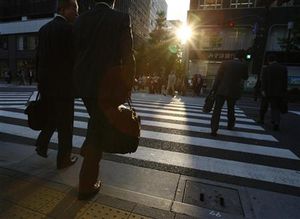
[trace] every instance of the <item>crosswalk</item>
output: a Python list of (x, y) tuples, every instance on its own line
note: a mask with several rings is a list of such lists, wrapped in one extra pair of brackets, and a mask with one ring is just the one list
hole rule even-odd
[[(234, 184), (236, 179), (240, 182), (254, 182), (264, 185), (272, 184), (294, 188), (300, 187), (300, 158), (290, 150), (282, 146), (278, 140), (268, 133), (252, 119), (248, 118), (241, 109), (236, 108), (236, 129), (232, 131), (226, 129), (227, 124), (226, 117), (227, 109), (222, 110), (219, 134), (216, 138), (210, 136), (210, 120), (211, 114), (202, 113), (202, 108), (201, 104), (176, 101), (157, 98), (148, 99), (134, 94), (133, 99), (133, 105), (142, 119), (142, 128), (140, 145), (136, 153), (123, 155), (108, 155), (104, 158), (124, 163), (194, 176), (201, 176), (211, 178), (215, 177), (224, 181), (228, 178)], [(0, 136), (2, 141), (9, 141), (13, 139), (22, 143), (26, 140), (33, 143), (37, 137), (39, 133), (28, 128), (24, 108), (32, 92), (0, 92)], [(75, 100), (75, 114), (73, 144), (75, 148), (80, 148), (84, 140), (89, 116), (81, 100)], [(57, 144), (58, 140), (56, 133), (50, 141)]]

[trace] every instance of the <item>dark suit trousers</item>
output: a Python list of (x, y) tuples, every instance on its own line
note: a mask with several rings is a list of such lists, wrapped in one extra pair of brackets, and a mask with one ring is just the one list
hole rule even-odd
[(270, 97), (269, 100), (271, 107), (271, 118), (274, 125), (279, 125), (280, 123), (281, 115), (279, 114), (281, 114), (280, 110), (280, 106), (282, 99), (281, 97)]
[(100, 141), (99, 138), (99, 131), (98, 127), (102, 120), (101, 115), (103, 115), (99, 108), (97, 106), (97, 101), (93, 99), (83, 99), (85, 105), (89, 114), (90, 118), (88, 123), (88, 127), (85, 141), (83, 145), (81, 150), (81, 154), (84, 158), (81, 169), (80, 173), (79, 182), (79, 192), (83, 193), (91, 191), (95, 183), (97, 182), (99, 173), (99, 164), (101, 160), (102, 156), (101, 145), (98, 145)]
[(263, 97), (261, 101), (260, 110), (260, 118), (263, 122), (264, 120), (265, 115), (268, 110), (269, 104), (271, 107), (271, 119), (273, 124), (278, 125), (280, 124), (281, 116), (280, 109), (281, 97), (267, 97), (269, 98)]
[(269, 101), (266, 97), (262, 97), (260, 105), (260, 120), (263, 121), (264, 121), (265, 115), (268, 110), (269, 105)]
[(211, 128), (212, 132), (217, 132), (219, 128), (219, 125), (221, 113), (221, 112), (226, 99), (227, 103), (228, 110), (227, 113), (228, 121), (228, 125), (227, 123), (228, 128), (233, 128), (235, 124), (235, 107), (236, 99), (223, 96), (219, 95), (216, 96), (215, 104), (211, 120)]
[(41, 100), (43, 103), (45, 108), (45, 112), (47, 117), (47, 122), (45, 126), (40, 133), (36, 142), (36, 146), (42, 149), (47, 150), (50, 140), (56, 129), (58, 133), (58, 150), (57, 161), (62, 162), (65, 160), (69, 159), (72, 149), (73, 124), (74, 114), (74, 98), (69, 98), (61, 99), (53, 97), (48, 97), (42, 96)]

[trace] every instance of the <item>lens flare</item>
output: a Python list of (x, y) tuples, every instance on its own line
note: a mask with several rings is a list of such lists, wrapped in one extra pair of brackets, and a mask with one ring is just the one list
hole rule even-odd
[(177, 37), (181, 42), (182, 43), (184, 44), (185, 43), (190, 39), (192, 35), (192, 31), (190, 27), (186, 24), (183, 25), (179, 28), (178, 29), (176, 33)]

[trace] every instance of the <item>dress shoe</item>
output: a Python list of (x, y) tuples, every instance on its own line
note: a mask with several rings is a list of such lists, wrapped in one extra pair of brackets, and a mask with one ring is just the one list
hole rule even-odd
[(234, 130), (234, 126), (228, 126), (227, 129), (230, 130)]
[(217, 135), (217, 132), (211, 132), (210, 135), (214, 137), (218, 136)]
[(275, 124), (273, 126), (273, 131), (279, 131), (279, 125)]
[(66, 161), (57, 162), (57, 169), (63, 169), (73, 165), (77, 162), (78, 158), (79, 157), (74, 156), (72, 157), (68, 160)]
[(264, 120), (260, 119), (257, 119), (256, 122), (261, 125), (264, 125)]
[(35, 150), (38, 155), (44, 158), (47, 158), (48, 157), (47, 153), (47, 149), (42, 149), (38, 147), (35, 149)]
[(100, 180), (93, 186), (94, 187), (89, 190), (91, 191), (85, 192), (79, 192), (78, 195), (78, 200), (89, 200), (95, 196), (96, 195), (97, 195), (100, 190), (101, 186), (101, 182)]

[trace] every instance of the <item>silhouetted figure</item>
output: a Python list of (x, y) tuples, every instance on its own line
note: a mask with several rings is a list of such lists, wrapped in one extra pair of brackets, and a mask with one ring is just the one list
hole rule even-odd
[(263, 69), (262, 76), (262, 99), (260, 111), (260, 122), (263, 123), (264, 121), (264, 116), (268, 109), (268, 105), (271, 104), (271, 115), (273, 126), (273, 130), (277, 131), (279, 129), (280, 121), (280, 108), (283, 100), (287, 91), (288, 79), (288, 75), (287, 68), (276, 61), (276, 57), (274, 55), (270, 55), (268, 58), (269, 65)]
[(168, 77), (167, 87), (167, 91), (169, 95), (173, 96), (175, 95), (175, 91), (176, 79), (175, 71), (171, 71), (171, 72)]
[(216, 95), (215, 104), (211, 121), (211, 135), (216, 136), (219, 128), (219, 124), (221, 111), (226, 99), (228, 109), (227, 114), (228, 122), (227, 127), (230, 131), (234, 128), (235, 124), (235, 105), (236, 101), (240, 98), (242, 91), (243, 86), (242, 85), (242, 81), (248, 79), (248, 68), (246, 64), (242, 62), (243, 56), (244, 55), (242, 51), (236, 52), (236, 57), (234, 60), (221, 62), (222, 63), (219, 69), (213, 86), (213, 90)]
[(39, 42), (37, 50), (37, 69), (38, 89), (41, 95), (41, 100), (45, 109), (45, 117), (47, 117), (47, 122), (38, 137), (36, 144), (36, 150), (38, 154), (43, 157), (47, 157), (47, 151), (49, 142), (56, 129), (58, 133), (58, 142), (57, 169), (65, 168), (73, 164), (77, 161), (77, 157), (71, 157), (72, 147), (73, 124), (74, 110), (74, 96), (72, 86), (72, 75), (74, 60), (72, 38), (73, 27), (72, 23), (78, 15), (78, 6), (75, 0), (60, 0), (58, 8), (58, 15), (51, 21), (42, 27), (39, 32)]
[[(99, 169), (99, 163), (102, 157), (103, 149), (102, 145), (104, 145), (106, 140), (106, 127), (108, 123), (108, 118), (106, 112), (111, 108), (117, 107), (118, 101), (108, 94), (107, 90), (119, 92), (124, 101), (129, 97), (131, 88), (125, 90), (114, 84), (123, 84), (122, 80), (133, 81), (134, 75), (134, 63), (132, 35), (129, 15), (115, 10), (113, 8), (115, 0), (96, 0), (95, 8), (80, 16), (76, 22), (74, 32), (75, 38), (76, 58), (74, 72), (74, 82), (78, 97), (82, 98), (86, 107), (90, 117), (85, 141), (81, 150), (81, 154), (84, 158), (80, 173), (78, 198), (81, 200), (90, 198), (98, 193), (101, 185), (98, 179)], [(121, 64), (125, 69), (123, 78), (114, 78), (114, 80), (110, 80), (113, 76), (114, 72)]]
[(33, 79), (34, 78), (33, 71), (31, 68), (28, 72), (29, 85), (32, 85)]

